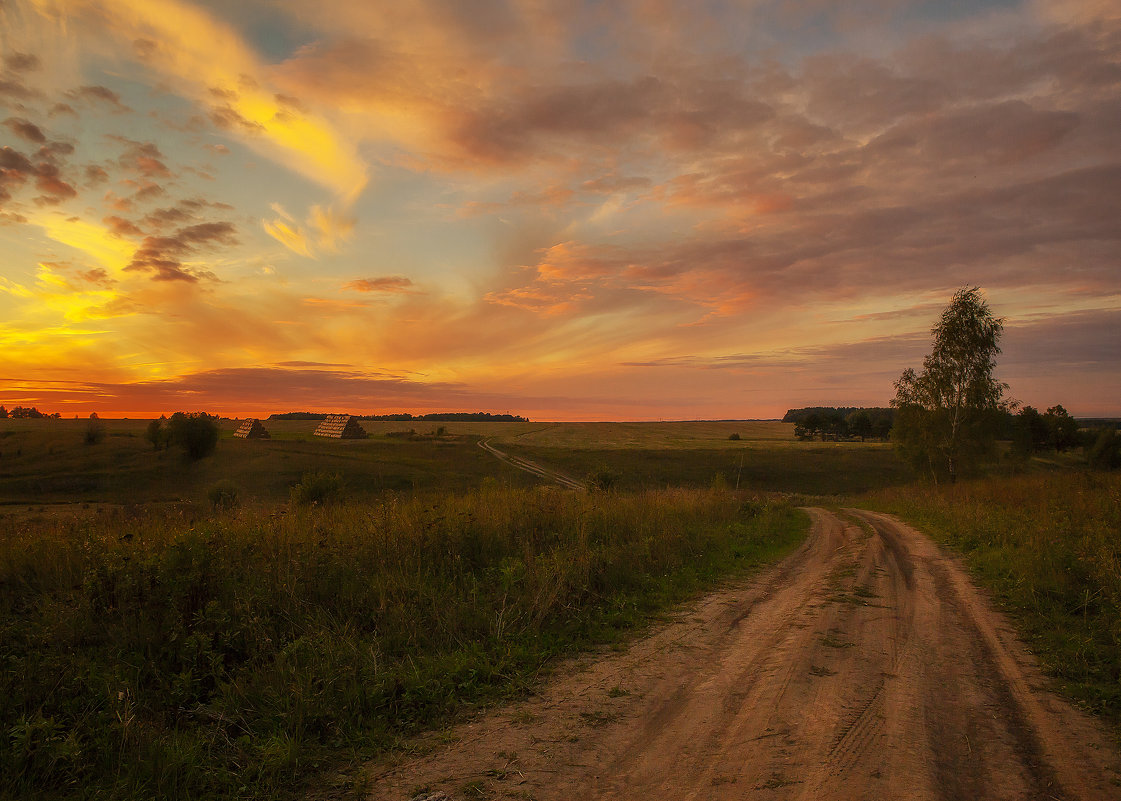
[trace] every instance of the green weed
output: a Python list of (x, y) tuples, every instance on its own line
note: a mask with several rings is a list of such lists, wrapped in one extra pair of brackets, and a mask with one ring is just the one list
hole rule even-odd
[(796, 545), (808, 521), (786, 504), (758, 501), (759, 514), (747, 520), (739, 512), (746, 498), (731, 491), (682, 490), (580, 494), (546, 488), (523, 490), (492, 486), (464, 494), (385, 496), (374, 502), (302, 506), (269, 515), (245, 507), (204, 516), (186, 507), (100, 508), (72, 518), (5, 519), (0, 541), (0, 798), (273, 798), (393, 746), (422, 729), (444, 725), (473, 704), (521, 695), (553, 660), (576, 649), (615, 642), (669, 605), (709, 586), (721, 575), (768, 562)]

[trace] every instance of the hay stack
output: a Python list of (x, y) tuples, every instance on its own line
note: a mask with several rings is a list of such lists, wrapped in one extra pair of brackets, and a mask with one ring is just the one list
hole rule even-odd
[(367, 433), (361, 426), (356, 417), (349, 415), (328, 415), (326, 419), (319, 425), (314, 433), (315, 436), (335, 438), (351, 438), (355, 439), (368, 437)]
[(265, 439), (270, 438), (270, 434), (257, 418), (246, 418), (242, 423), (235, 433), (236, 437), (251, 439)]

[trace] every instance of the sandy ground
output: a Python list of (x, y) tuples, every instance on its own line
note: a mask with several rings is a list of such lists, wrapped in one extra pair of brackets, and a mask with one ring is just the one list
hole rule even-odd
[(1121, 800), (1121, 761), (1115, 744), (1098, 724), (1046, 690), (1044, 679), (1009, 627), (967, 579), (959, 564), (919, 533), (889, 517), (858, 511), (847, 520), (813, 509), (813, 531), (800, 551), (754, 579), (713, 593), (626, 650), (581, 660), (562, 669), (539, 695), (430, 738), (422, 755), (374, 767), (372, 799), (399, 801), (441, 791), (450, 798), (553, 799), (1066, 799)]

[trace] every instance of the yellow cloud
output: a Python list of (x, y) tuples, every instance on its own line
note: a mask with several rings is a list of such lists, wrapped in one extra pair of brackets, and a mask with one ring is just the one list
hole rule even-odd
[(355, 222), (353, 218), (333, 207), (312, 206), (305, 224), (301, 225), (279, 204), (274, 203), (270, 206), (280, 216), (273, 220), (263, 220), (263, 227), (268, 234), (297, 254), (312, 258), (316, 258), (316, 251), (338, 252), (338, 242), (349, 240), (353, 234)]
[(115, 236), (105, 227), (73, 218), (44, 214), (32, 218), (30, 222), (42, 228), (48, 236), (55, 241), (80, 251), (115, 274), (120, 274), (131, 261), (135, 252), (135, 246), (125, 240)]
[(35, 286), (30, 287), (4, 279), (0, 281), (0, 290), (26, 301), (25, 307), (33, 319), (41, 319), (44, 313), (59, 315), (67, 324), (119, 316), (133, 312), (115, 283), (129, 275), (125, 271), (135, 252), (135, 246), (113, 235), (104, 227), (73, 218), (43, 214), (32, 218), (30, 222), (42, 228), (50, 239), (78, 251), (101, 268), (92, 270), (66, 269), (50, 262), (41, 262), (37, 265)]
[(213, 111), (214, 117), (253, 147), (311, 180), (336, 192), (348, 204), (354, 201), (367, 182), (366, 164), (358, 157), (356, 146), (338, 133), (328, 121), (308, 111), (275, 90), (266, 68), (233, 30), (201, 9), (173, 0), (33, 0), (43, 14), (66, 22), (69, 18), (94, 19), (118, 41), (133, 49), (144, 63), (162, 72), (182, 91)]
[(268, 234), (294, 252), (307, 257), (313, 257), (310, 242), (304, 230), (298, 226), (294, 227), (279, 218), (272, 221), (263, 220), (263, 227)]

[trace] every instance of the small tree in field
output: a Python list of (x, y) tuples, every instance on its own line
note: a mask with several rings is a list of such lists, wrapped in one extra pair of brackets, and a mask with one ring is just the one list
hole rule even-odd
[(175, 412), (168, 422), (169, 440), (183, 449), (187, 457), (193, 461), (209, 456), (215, 449), (219, 435), (218, 418), (202, 412), (192, 413)]
[(961, 289), (956, 293), (932, 330), (934, 348), (924, 360), (921, 374), (909, 367), (895, 383), (896, 395), (891, 404), (898, 409), (891, 436), (899, 450), (914, 463), (928, 467), (935, 478), (942, 472), (956, 482), (959, 466), (991, 450), (1000, 412), (1012, 406), (1002, 398), (1007, 385), (994, 379), (995, 357), (1000, 351), (998, 343), (1003, 330), (1003, 319), (993, 316), (978, 287)]
[(1042, 417), (1050, 437), (1051, 444), (1059, 453), (1064, 452), (1076, 446), (1079, 441), (1079, 427), (1077, 421), (1069, 415), (1063, 406), (1058, 405), (1048, 408)]

